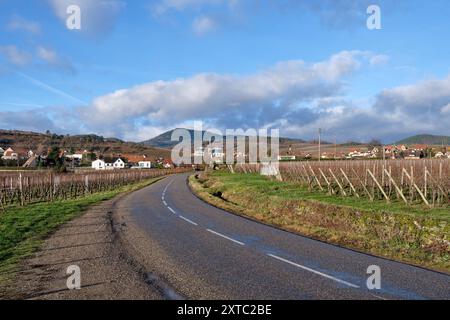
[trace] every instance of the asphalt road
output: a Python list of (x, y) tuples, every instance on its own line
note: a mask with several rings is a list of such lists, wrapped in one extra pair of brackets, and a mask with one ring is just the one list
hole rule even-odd
[[(206, 204), (193, 195), (187, 185), (187, 175), (180, 175), (167, 178), (147, 188), (131, 194), (120, 203), (121, 210), (128, 210), (131, 218), (141, 231), (140, 236), (133, 241), (140, 254), (144, 257), (144, 268), (152, 272), (179, 296), (195, 299), (450, 299), (450, 276), (416, 267), (375, 257), (282, 231), (229, 213)], [(381, 268), (381, 290), (371, 290), (367, 289), (367, 268), (374, 265)]]

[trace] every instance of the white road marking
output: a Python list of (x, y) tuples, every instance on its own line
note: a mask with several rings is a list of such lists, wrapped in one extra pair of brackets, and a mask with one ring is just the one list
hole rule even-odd
[(168, 205), (166, 201), (163, 201), (163, 203), (165, 206), (169, 206)]
[(266, 254), (269, 256), (278, 260), (289, 264), (318, 275), (337, 282), (354, 288), (360, 288), (359, 286), (334, 277), (315, 270), (301, 265), (285, 259), (272, 254)]
[(176, 214), (176, 213), (172, 208), (168, 206), (167, 208), (174, 214)]
[(193, 225), (198, 226), (198, 224), (189, 219), (185, 217), (180, 215), (179, 217), (189, 223)]
[(381, 300), (390, 300), (388, 299), (374, 294), (370, 294), (373, 296)]
[(245, 244), (241, 242), (229, 237), (219, 233), (210, 229), (207, 229), (207, 231), (211, 233), (221, 237), (238, 244), (244, 246), (245, 246)]
[(173, 179), (165, 188), (163, 192), (163, 194), (165, 194), (170, 186), (174, 181)]

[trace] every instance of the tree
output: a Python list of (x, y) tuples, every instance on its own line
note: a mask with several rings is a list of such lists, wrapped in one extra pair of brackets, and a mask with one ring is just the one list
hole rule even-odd
[(47, 156), (47, 165), (49, 166), (53, 166), (59, 168), (63, 166), (64, 165), (64, 161), (63, 157), (60, 157), (61, 152), (59, 148), (60, 147), (53, 146)]
[(369, 149), (371, 150), (375, 148), (375, 147), (378, 148), (382, 146), (383, 145), (380, 140), (376, 139), (372, 139), (368, 144)]

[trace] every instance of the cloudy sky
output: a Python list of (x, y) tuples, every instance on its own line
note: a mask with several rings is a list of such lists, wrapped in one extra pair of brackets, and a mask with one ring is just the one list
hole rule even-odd
[[(0, 0), (0, 128), (39, 131), (49, 130), (60, 134), (93, 133), (141, 142), (174, 127), (192, 127), (194, 120), (203, 120), (208, 126), (221, 129), (254, 128), (279, 128), (283, 136), (313, 139), (320, 127), (328, 139), (363, 141), (376, 138), (391, 142), (410, 135), (425, 133), (450, 135), (450, 21), (448, 17), (450, 2), (445, 0), (180, 0)], [(70, 30), (66, 27), (67, 7), (73, 3), (81, 8), (81, 30)], [(368, 6), (373, 4), (381, 8), (382, 30), (369, 30), (366, 25)]]

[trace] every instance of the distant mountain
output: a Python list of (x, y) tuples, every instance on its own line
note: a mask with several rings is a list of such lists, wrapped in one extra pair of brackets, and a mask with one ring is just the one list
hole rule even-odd
[(402, 144), (409, 145), (414, 144), (435, 145), (450, 145), (450, 136), (441, 136), (424, 134), (422, 135), (418, 135), (407, 138), (396, 142), (395, 144)]
[[(195, 132), (194, 130), (178, 128), (178, 129), (171, 130), (164, 133), (154, 138), (141, 142), (141, 144), (148, 146), (160, 148), (170, 149), (172, 148), (180, 142), (177, 141), (172, 141), (172, 134), (173, 134), (175, 130), (188, 130), (191, 136), (191, 140), (193, 141)], [(202, 131), (202, 135), (203, 137), (203, 133), (206, 131)]]
[[(146, 141), (143, 141), (142, 144), (148, 146), (160, 148), (167, 148), (169, 149), (173, 147), (178, 144), (178, 142), (171, 141), (172, 136), (173, 132), (178, 129), (174, 129), (166, 132), (156, 137)], [(280, 145), (297, 144), (301, 143), (305, 143), (305, 141), (300, 139), (296, 139), (286, 138), (280, 137)], [(193, 142), (195, 131), (190, 129), (183, 129), (188, 130), (191, 136), (191, 139)], [(226, 141), (226, 136), (223, 136), (223, 140)], [(203, 134), (208, 131), (203, 131), (202, 134), (203, 137)]]

